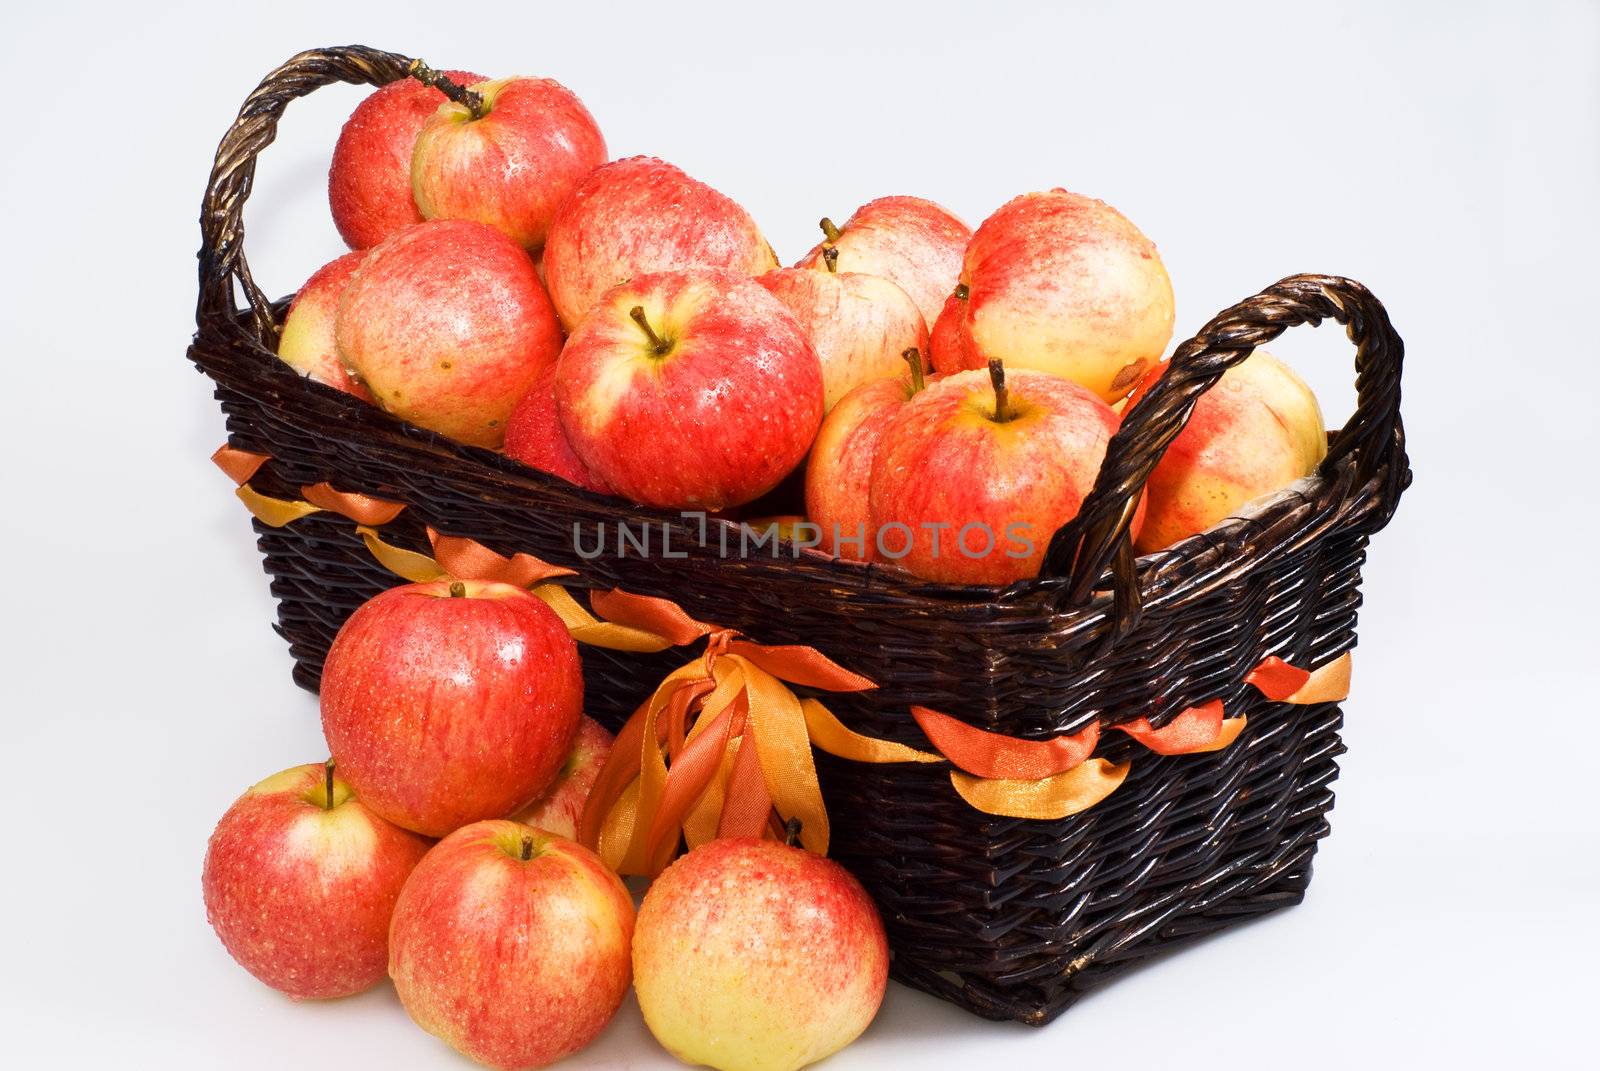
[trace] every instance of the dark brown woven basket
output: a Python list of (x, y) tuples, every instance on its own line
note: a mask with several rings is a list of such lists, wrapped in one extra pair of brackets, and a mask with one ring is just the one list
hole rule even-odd
[[(1366, 540), (1389, 520), (1410, 478), (1399, 411), (1402, 346), (1383, 308), (1360, 284), (1334, 277), (1292, 276), (1222, 313), (1176, 351), (1166, 377), (1128, 414), (1081, 515), (1054, 536), (1040, 579), (997, 589), (933, 586), (896, 571), (804, 553), (793, 559), (721, 557), (714, 525), (705, 546), (679, 516), (588, 493), (489, 451), (452, 442), (299, 376), (273, 357), (283, 309), (253, 283), (243, 253), (242, 211), (261, 152), (290, 101), (330, 82), (383, 84), (405, 76), (409, 59), (359, 46), (306, 51), (265, 77), (220, 145), (203, 206), (198, 329), (188, 355), (215, 382), (232, 446), (273, 457), (250, 482), (261, 494), (296, 498), (300, 486), (320, 482), (406, 504), (385, 538), (422, 550), (424, 525), (579, 570), (578, 584), (673, 598), (697, 618), (742, 630), (764, 643), (806, 643), (881, 684), (875, 692), (827, 697), (840, 719), (860, 733), (926, 747), (907, 706), (920, 703), (1013, 737), (1040, 738), (1147, 716), (1159, 727), (1187, 707), (1218, 697), (1250, 723), (1234, 746), (1213, 754), (1161, 758), (1141, 750), (1123, 786), (1091, 810), (1057, 821), (997, 818), (975, 810), (953, 793), (945, 765), (874, 766), (818, 757), (824, 792), (835, 823), (833, 852), (875, 895), (890, 933), (896, 977), (990, 1018), (1045, 1023), (1094, 985), (1173, 945), (1301, 899), (1331, 804), (1341, 709), (1268, 702), (1243, 679), (1268, 654), (1311, 669), (1352, 648)], [(1358, 404), (1317, 475), (1214, 530), (1136, 560), (1127, 535), (1128, 505), (1202, 393), (1229, 367), (1289, 327), (1330, 318), (1344, 325), (1356, 348)], [(347, 519), (322, 512), (277, 529), (255, 524), (299, 684), (314, 691), (331, 639), (350, 611), (397, 579), (375, 562)], [(588, 711), (615, 728), (686, 653), (643, 656), (585, 649)], [(670, 525), (687, 558), (577, 556), (573, 524)], [(1121, 733), (1106, 734), (1097, 753), (1119, 761), (1139, 749)]]

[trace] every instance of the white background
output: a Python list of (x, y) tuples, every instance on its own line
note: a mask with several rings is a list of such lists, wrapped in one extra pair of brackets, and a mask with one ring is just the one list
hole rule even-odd
[[(1348, 1067), (1357, 1062), (1590, 1067), (1600, 947), (1600, 822), (1594, 811), (1595, 653), (1597, 195), (1600, 191), (1600, 10), (1594, 3), (1071, 7), (996, 3), (642, 5), (514, 3), (244, 4), (13, 5), (0, 38), (9, 103), (0, 133), (0, 359), (3, 363), (3, 799), (8, 836), (0, 882), (0, 1063), (13, 1067), (369, 1068), (466, 1066), (409, 1024), (388, 987), (348, 1001), (299, 1007), (262, 987), (230, 962), (203, 919), (198, 873), (209, 829), (241, 789), (269, 773), (324, 756), (314, 699), (293, 686), (246, 515), (206, 456), (223, 439), (220, 413), (182, 353), (192, 329), (197, 208), (216, 141), (259, 76), (302, 47), (360, 41), (487, 73), (554, 75), (583, 95), (617, 154), (660, 153), (746, 204), (787, 262), (811, 245), (815, 220), (884, 193), (926, 194), (977, 222), (1011, 194), (1060, 184), (1111, 200), (1158, 242), (1177, 289), (1179, 338), (1224, 306), (1296, 270), (1361, 278), (1386, 302), (1409, 347), (1404, 406), (1418, 482), (1372, 550), (1337, 805), (1307, 902), (1123, 978), (1042, 1031), (985, 1023), (897, 985), (868, 1033), (828, 1067)], [(326, 211), (324, 180), (333, 138), (360, 91), (339, 86), (291, 108), (250, 201), (248, 253), (266, 290), (285, 293), (341, 248)], [(1349, 350), (1334, 327), (1274, 347), (1314, 381), (1334, 421), (1349, 410)], [(572, 1067), (669, 1067), (631, 1006)]]

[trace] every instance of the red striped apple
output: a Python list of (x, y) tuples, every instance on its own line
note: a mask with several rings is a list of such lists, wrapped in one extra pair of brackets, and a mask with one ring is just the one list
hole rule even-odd
[(646, 505), (713, 511), (750, 502), (775, 486), (803, 460), (823, 416), (823, 377), (818, 357), (787, 308), (752, 279), (724, 271), (699, 269), (643, 275), (608, 292), (570, 337), (557, 365), (556, 394), (561, 424), (572, 447), (588, 468), (619, 494)]
[(579, 99), (560, 83), (549, 79), (520, 77), (481, 82), (469, 88), (477, 101), (444, 103), (418, 134), (411, 162), (411, 184), (417, 207), (425, 218), (473, 220), (495, 226), (527, 249), (537, 249), (544, 241), (553, 215), (588, 174), (607, 160), (606, 144), (597, 124)]
[[(1228, 370), (1215, 385), (1198, 399), (1185, 426), (1170, 445), (1146, 483), (1147, 512), (1134, 544), (1139, 552), (1151, 552), (1212, 527), (1245, 504), (1313, 473), (1327, 453), (1327, 439), (1323, 417), (1313, 391), (1293, 370), (1263, 350), (1257, 350), (1242, 363)], [(1163, 363), (1149, 372), (1128, 402), (1131, 409), (1167, 369)]]
[(888, 950), (884, 929), (872, 901), (856, 880), (837, 863), (776, 841), (728, 839), (708, 842), (677, 860), (652, 883), (640, 908), (633, 943), (635, 989), (647, 1025), (660, 1044), (682, 1061), (730, 1071), (792, 1071), (830, 1056), (857, 1038), (875, 1017), (887, 986)]
[[(443, 92), (408, 77), (379, 88), (360, 103), (343, 126), (335, 147), (328, 179), (329, 204), (338, 232), (352, 249), (368, 249), (400, 229), (424, 219), (414, 202), (411, 183), (411, 164), (414, 145), (421, 128), (447, 100)], [(482, 75), (450, 70), (446, 76), (459, 84), (482, 82)]]
[(340, 301), (335, 331), (341, 360), (365, 384), (385, 411), (473, 446), (500, 447), (511, 411), (544, 369), (554, 363), (563, 341), (552, 305), (525, 251), (492, 226), (470, 221), (430, 221), (407, 228), (374, 248), (351, 277)]
[(580, 719), (580, 725), (574, 744), (555, 781), (538, 801), (514, 817), (516, 821), (567, 839), (577, 839), (580, 819), (587, 799), (611, 750), (614, 738), (599, 723), (586, 716)]
[(537, 597), (512, 585), (475, 581), (436, 582), (395, 587), (369, 600), (348, 618), (329, 649), (321, 684), (322, 728), (339, 769), (369, 807), (402, 827), (437, 838), (478, 819), (507, 817), (540, 796), (553, 782), (574, 741), (581, 710), (583, 686), (577, 648), (558, 616)]
[(483, 821), (458, 830), (434, 847), (412, 873), (395, 908), (390, 941), (390, 974), (406, 1011), (418, 1025), (469, 1058), (496, 1068), (530, 1068), (548, 1065), (587, 1046), (610, 1021), (629, 989), (630, 949), (635, 920), (632, 900), (619, 879), (592, 852), (574, 843), (511, 821)]
[(929, 326), (936, 320), (945, 299), (959, 279), (963, 253), (973, 233), (955, 214), (932, 201), (912, 196), (888, 196), (871, 201), (856, 210), (841, 229), (825, 218), (822, 223), (825, 239), (798, 261), (796, 267), (824, 269), (826, 249), (837, 249), (837, 271), (876, 275), (896, 283), (911, 297)]
[(612, 162), (592, 172), (554, 217), (544, 253), (543, 266), (562, 324), (571, 332), (607, 291), (638, 276), (662, 271), (698, 268), (722, 269), (746, 276), (760, 275), (778, 266), (775, 255), (749, 214), (732, 199), (657, 158), (633, 157)]
[(606, 485), (588, 469), (573, 451), (559, 422), (554, 389), (556, 365), (552, 364), (542, 372), (514, 409), (507, 424), (504, 448), (506, 455), (532, 467), (557, 476), (571, 483), (602, 494), (612, 493)]
[(297, 292), (284, 321), (277, 352), (280, 359), (302, 375), (370, 402), (374, 400), (369, 391), (349, 374), (338, 355), (335, 333), (336, 318), (339, 301), (347, 282), (366, 255), (364, 251), (356, 251), (344, 255), (318, 269)]
[(429, 846), (429, 842), (382, 819), (356, 799), (349, 785), (327, 763), (293, 767), (257, 783), (235, 802), (219, 822), (209, 841), (201, 880), (207, 916), (229, 953), (258, 980), (296, 999), (337, 998), (360, 992), (380, 983), (385, 975), (391, 914), (404, 883)]
[(967, 345), (961, 322), (965, 314), (967, 288), (959, 284), (947, 299), (930, 332), (930, 365), (937, 372), (948, 373), (983, 366), (981, 362), (975, 362), (967, 352)]

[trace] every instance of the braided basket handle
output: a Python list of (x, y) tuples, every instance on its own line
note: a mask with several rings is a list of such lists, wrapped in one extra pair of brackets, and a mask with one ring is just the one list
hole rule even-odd
[(202, 245), (199, 254), (199, 297), (196, 316), (202, 326), (211, 321), (233, 326), (239, 322), (234, 287), (236, 281), (249, 304), (254, 339), (269, 348), (276, 348), (277, 332), (270, 301), (253, 281), (243, 250), (243, 206), (251, 191), (258, 154), (275, 140), (278, 124), (289, 102), (335, 82), (381, 85), (407, 77), (414, 62), (408, 57), (362, 46), (345, 46), (310, 50), (298, 54), (267, 75), (245, 101), (218, 148), (201, 209)]
[(1109, 567), (1113, 575), (1115, 600), (1114, 635), (1124, 635), (1138, 622), (1139, 596), (1129, 525), (1147, 478), (1186, 423), (1197, 399), (1231, 368), (1291, 327), (1331, 319), (1344, 325), (1356, 349), (1357, 408), (1333, 440), (1319, 472), (1328, 477), (1347, 460), (1352, 461), (1358, 485), (1382, 474), (1382, 512), (1390, 514), (1409, 476), (1400, 411), (1403, 346), (1383, 307), (1362, 284), (1338, 276), (1298, 275), (1287, 278), (1217, 315), (1194, 337), (1177, 348), (1164, 375), (1124, 416), (1121, 427), (1111, 440), (1095, 486), (1076, 517), (1053, 535), (1040, 575), (1068, 578), (1059, 604), (1078, 605), (1090, 597)]

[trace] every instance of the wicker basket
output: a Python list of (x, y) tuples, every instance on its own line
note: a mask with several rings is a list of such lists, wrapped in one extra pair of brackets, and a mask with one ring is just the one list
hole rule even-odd
[[(244, 259), (241, 215), (256, 165), (289, 101), (332, 82), (382, 84), (405, 76), (408, 58), (356, 46), (304, 52), (264, 78), (221, 143), (203, 205), (198, 330), (188, 355), (215, 382), (232, 446), (273, 458), (250, 481), (260, 494), (296, 497), (296, 487), (321, 482), (405, 504), (384, 538), (422, 549), (424, 524), (509, 554), (520, 550), (579, 571), (578, 585), (673, 598), (695, 617), (743, 630), (764, 643), (805, 643), (880, 684), (877, 690), (828, 699), (841, 720), (861, 733), (925, 748), (911, 703), (951, 712), (984, 729), (1032, 740), (1143, 717), (1160, 727), (1187, 707), (1218, 697), (1249, 724), (1236, 744), (1214, 754), (1162, 757), (1143, 752), (1121, 788), (1089, 811), (1056, 821), (997, 818), (966, 805), (941, 765), (864, 765), (818, 756), (823, 788), (835, 825), (832, 854), (857, 874), (882, 907), (898, 978), (990, 1018), (1046, 1023), (1092, 986), (1176, 944), (1301, 900), (1330, 807), (1342, 712), (1336, 704), (1269, 703), (1244, 677), (1269, 654), (1310, 669), (1352, 648), (1367, 537), (1386, 524), (1410, 478), (1399, 411), (1402, 346), (1380, 304), (1359, 284), (1331, 277), (1293, 276), (1221, 314), (1177, 350), (1164, 380), (1128, 414), (1081, 515), (1054, 536), (1041, 577), (1000, 590), (932, 585), (891, 570), (804, 553), (796, 559), (725, 558), (675, 515), (588, 493), (489, 451), (452, 442), (299, 376), (273, 357), (283, 307), (256, 288)], [(1201, 394), (1224, 370), (1292, 325), (1340, 321), (1355, 345), (1359, 403), (1318, 474), (1208, 533), (1136, 560), (1126, 534), (1126, 508)], [(376, 562), (347, 519), (320, 512), (279, 528), (255, 524), (298, 683), (314, 691), (331, 639), (350, 611), (397, 579)], [(588, 711), (615, 728), (682, 657), (585, 650)], [(672, 540), (688, 557), (578, 557), (573, 547), (573, 523), (679, 524)], [(1122, 733), (1105, 733), (1096, 753), (1119, 761), (1139, 749)]]

